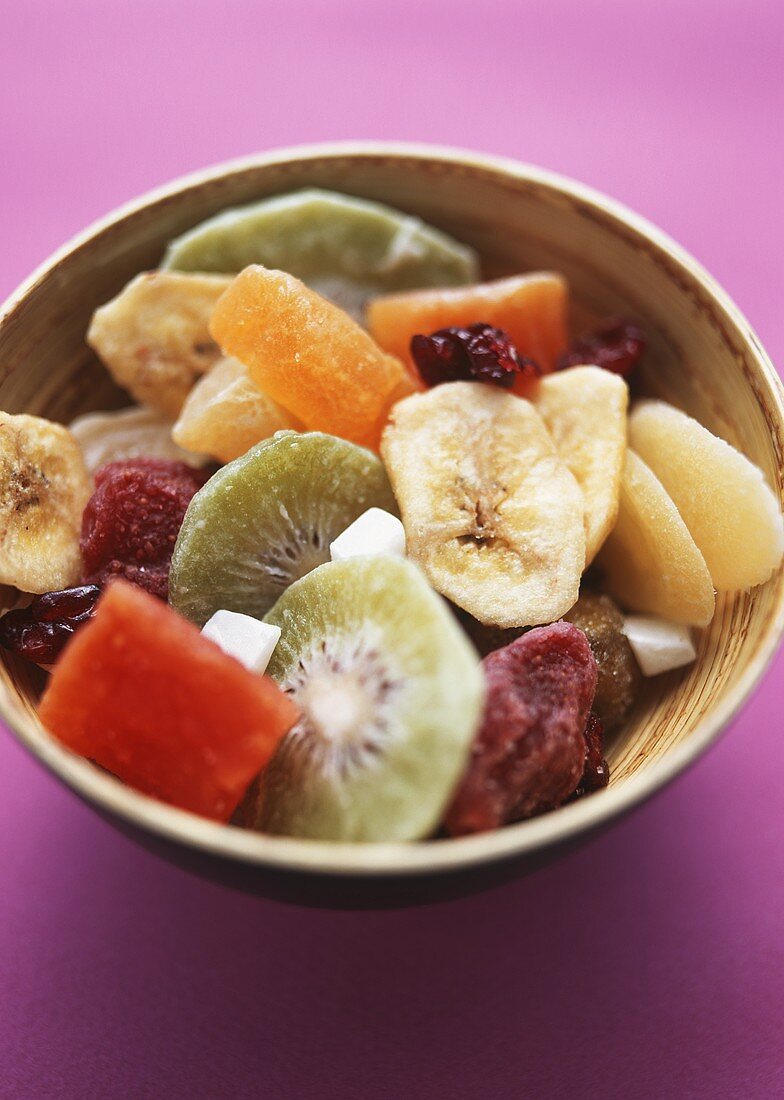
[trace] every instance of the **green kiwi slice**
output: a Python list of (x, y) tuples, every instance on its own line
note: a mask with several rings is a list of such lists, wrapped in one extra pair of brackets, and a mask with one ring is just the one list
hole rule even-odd
[(478, 280), (479, 270), (476, 252), (416, 218), (375, 202), (318, 189), (307, 189), (266, 199), (217, 214), (169, 243), (161, 267), (186, 271), (234, 273), (253, 263), (289, 272), (360, 320), (366, 300), (374, 294), (433, 286), (458, 286)]
[(378, 556), (326, 563), (295, 583), (283, 595), (264, 621), (280, 626), (282, 634), (267, 671), (293, 697), (303, 712), (245, 801), (242, 822), (269, 833), (328, 840), (380, 842), (417, 840), (434, 832), (466, 762), (482, 708), (485, 686), (478, 656), (442, 599), (433, 591), (417, 567), (404, 559)]
[(324, 433), (283, 431), (251, 448), (246, 454), (224, 466), (192, 497), (173, 552), (169, 585), (169, 601), (175, 609), (201, 627), (217, 609), (226, 609), (262, 618), (288, 586), (329, 559), (329, 544), (364, 511), (375, 506), (397, 514), (396, 504), (383, 466), (377, 456), (359, 446)]

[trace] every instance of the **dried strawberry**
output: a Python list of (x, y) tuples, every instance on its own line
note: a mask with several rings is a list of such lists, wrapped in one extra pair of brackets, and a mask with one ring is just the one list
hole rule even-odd
[(168, 594), (168, 576), (172, 552), (190, 500), (206, 479), (206, 474), (179, 462), (142, 458), (110, 463), (100, 469), (95, 476), (96, 488), (83, 513), (81, 543), (85, 581), (99, 584), (119, 575), (164, 600)]
[(584, 633), (570, 623), (561, 622), (531, 630), (507, 646), (488, 655), (483, 662), (487, 687), (485, 712), (465, 774), (445, 817), (445, 831), (454, 836), (489, 830), (557, 807), (573, 793), (582, 778), (586, 753), (585, 729), (596, 685), (596, 665)]
[(46, 593), (34, 598), (28, 607), (11, 610), (0, 619), (0, 646), (5, 648), (30, 661), (42, 665), (53, 664), (77, 629), (93, 615), (101, 590), (98, 585), (87, 585)]
[(627, 378), (636, 366), (647, 345), (647, 335), (636, 322), (625, 318), (613, 317), (607, 319), (593, 332), (586, 333), (574, 340), (560, 357), (556, 365), (559, 370), (578, 365), (592, 364)]
[(520, 357), (508, 333), (483, 322), (464, 327), (443, 328), (429, 335), (414, 335), (411, 340), (411, 354), (423, 380), (430, 387), (457, 380), (477, 380), (510, 389), (518, 375), (536, 378), (542, 372), (532, 359)]
[(609, 781), (609, 768), (603, 755), (604, 743), (604, 728), (602, 723), (595, 713), (590, 713), (584, 732), (585, 744), (585, 757), (583, 774), (579, 785), (573, 796), (578, 797), (606, 787)]

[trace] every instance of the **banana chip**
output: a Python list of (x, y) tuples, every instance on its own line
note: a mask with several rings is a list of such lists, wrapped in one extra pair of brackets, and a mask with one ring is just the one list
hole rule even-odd
[(37, 417), (0, 412), (0, 583), (12, 585), (28, 593), (42, 593), (68, 587), (77, 581), (80, 571), (79, 539), (82, 513), (92, 490), (91, 481), (77, 443), (65, 427)]
[(189, 274), (153, 271), (141, 274), (131, 281), (120, 294), (94, 313), (86, 340), (103, 361), (113, 378), (138, 401), (158, 410), (171, 419), (175, 419), (196, 380), (213, 366), (222, 355), (209, 333), (208, 324), (216, 302), (231, 280), (228, 276)]
[(549, 623), (563, 615), (575, 603), (586, 558), (582, 494), (576, 480), (560, 459), (539, 415), (527, 400), (480, 383), (454, 382), (407, 398), (395, 405), (380, 447), (404, 521), (409, 556), (420, 565), (436, 589), (482, 622), (505, 628)]
[(531, 400), (544, 421), (559, 454), (574, 475), (583, 492), (585, 508), (586, 564), (590, 563), (612, 529), (617, 517), (621, 477), (626, 448), (628, 387), (620, 376), (594, 366), (579, 366), (542, 377)]

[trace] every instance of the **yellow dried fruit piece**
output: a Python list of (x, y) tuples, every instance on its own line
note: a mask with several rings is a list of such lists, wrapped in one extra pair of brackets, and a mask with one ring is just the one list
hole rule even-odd
[(233, 281), (215, 309), (209, 330), (224, 350), (245, 364), (251, 377), (265, 393), (285, 407), (309, 429), (331, 434), (376, 450), (391, 405), (420, 387), (401, 361), (383, 352), (363, 329), (342, 310), (287, 273), (253, 265), (244, 269)]
[(380, 448), (405, 525), (408, 556), (419, 564), (435, 588), (482, 623), (507, 628), (549, 623), (563, 615), (576, 601), (585, 560), (582, 493), (574, 477), (560, 459), (539, 415), (527, 400), (483, 383), (453, 382), (410, 397), (395, 405)]
[(136, 457), (146, 457), (184, 462), (195, 467), (202, 467), (207, 461), (206, 454), (193, 453), (177, 445), (172, 438), (172, 422), (156, 410), (133, 406), (113, 411), (89, 413), (77, 418), (70, 424), (69, 429), (81, 448), (88, 471), (92, 474), (106, 463)]
[(531, 400), (544, 422), (562, 459), (574, 475), (583, 492), (585, 505), (586, 565), (592, 561), (614, 525), (617, 516), (621, 477), (626, 448), (628, 387), (621, 377), (595, 366), (577, 366), (542, 378), (531, 395)]
[(79, 446), (64, 426), (37, 417), (0, 412), (0, 583), (12, 585), (23, 591), (38, 594), (71, 586), (78, 579), (81, 565), (79, 542), (82, 513), (93, 488)]
[(211, 371), (198, 381), (189, 395), (173, 428), (173, 438), (179, 445), (203, 452), (226, 464), (245, 453), (250, 447), (280, 430), (300, 428), (299, 422), (284, 409), (261, 391), (250, 378), (244, 365), (234, 358), (226, 357), (218, 362)]
[(617, 520), (596, 561), (604, 572), (606, 587), (627, 609), (653, 613), (672, 621), (699, 626), (706, 626), (713, 616), (715, 599), (713, 585), (704, 559), (673, 502), (660, 482), (639, 456), (627, 448), (622, 476)]
[(217, 300), (232, 280), (228, 276), (152, 271), (138, 275), (117, 296), (94, 313), (87, 335), (87, 341), (100, 357), (116, 382), (140, 402), (158, 410), (171, 419), (176, 418), (195, 381), (212, 367), (222, 355), (209, 332), (209, 321)]
[(714, 585), (719, 591), (735, 591), (755, 586), (767, 580), (780, 563), (784, 549), (784, 529), (780, 502), (766, 482), (762, 471), (740, 452), (680, 410), (662, 401), (645, 400), (635, 406), (629, 421), (630, 440), (635, 449), (658, 477), (675, 504), (705, 560)]

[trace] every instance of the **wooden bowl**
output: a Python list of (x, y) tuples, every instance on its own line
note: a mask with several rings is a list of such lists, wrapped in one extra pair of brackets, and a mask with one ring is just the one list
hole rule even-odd
[[(551, 267), (565, 273), (573, 290), (575, 327), (598, 315), (620, 312), (642, 317), (652, 337), (641, 389), (669, 399), (741, 449), (760, 467), (780, 495), (784, 486), (784, 409), (781, 384), (749, 324), (706, 272), (661, 232), (614, 202), (578, 184), (511, 161), (438, 148), (362, 143), (285, 150), (223, 165), (180, 180), (116, 211), (61, 249), (12, 295), (0, 313), (0, 407), (68, 422), (78, 413), (125, 403), (83, 341), (90, 315), (139, 271), (157, 266), (167, 240), (225, 207), (305, 186), (317, 185), (380, 200), (419, 215), (479, 249), (488, 275)], [(112, 823), (175, 862), (252, 892), (318, 905), (369, 906), (400, 905), (457, 895), (524, 872), (597, 830), (648, 798), (704, 752), (753, 690), (773, 654), (784, 627), (784, 571), (764, 586), (735, 597), (719, 596), (714, 622), (700, 637), (698, 661), (687, 672), (657, 679), (637, 706), (630, 722), (609, 748), (610, 788), (541, 818), (476, 837), (401, 845), (350, 845), (275, 838), (214, 824), (148, 799), (61, 748), (39, 724), (35, 711), (43, 676), (23, 662), (6, 658), (0, 671), (0, 713), (22, 743), (40, 762)]]

